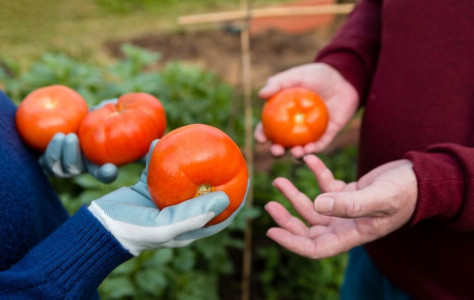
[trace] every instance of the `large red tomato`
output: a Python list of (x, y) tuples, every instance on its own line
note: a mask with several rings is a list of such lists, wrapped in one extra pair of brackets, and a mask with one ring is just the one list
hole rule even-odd
[(328, 111), (324, 102), (317, 94), (308, 89), (300, 87), (293, 87), (282, 90), (266, 101), (263, 108), (261, 119), (264, 132), (268, 139), (285, 147), (292, 147), (298, 145), (304, 145), (308, 143), (313, 142), (320, 138), (327, 128), (329, 117)]
[(163, 106), (159, 100), (150, 94), (144, 93), (128, 93), (119, 97), (116, 103), (109, 103), (96, 110), (90, 112), (84, 119), (79, 129), (79, 136), (82, 151), (87, 158), (96, 164), (113, 163), (117, 165), (122, 165), (136, 161), (146, 154), (152, 141), (162, 136), (166, 128), (166, 118)]
[(192, 124), (174, 130), (167, 134), (156, 144), (149, 163), (147, 181), (150, 194), (159, 209), (177, 204), (194, 197), (215, 191), (224, 191), (230, 199), (230, 205), (220, 214), (211, 220), (208, 225), (220, 223), (231, 215), (241, 204), (244, 198), (248, 182), (248, 172), (245, 160), (239, 148), (229, 136), (217, 128), (208, 125), (198, 124)]
[(68, 87), (63, 85), (52, 85), (37, 89), (26, 96), (19, 106), (16, 113), (16, 124), (18, 132), (26, 144), (40, 151), (44, 151), (52, 137), (57, 133), (61, 132), (65, 134), (72, 133), (77, 131), (82, 120), (88, 112), (88, 105), (80, 94)]

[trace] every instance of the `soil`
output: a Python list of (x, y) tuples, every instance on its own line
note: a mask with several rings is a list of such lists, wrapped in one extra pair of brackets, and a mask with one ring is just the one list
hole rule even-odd
[[(120, 45), (124, 43), (130, 43), (162, 54), (161, 64), (173, 60), (178, 60), (193, 63), (215, 72), (231, 85), (238, 86), (241, 81), (241, 48), (239, 28), (236, 24), (228, 24), (209, 30), (198, 30), (188, 29), (180, 32), (170, 33), (155, 33), (123, 41), (113, 41), (106, 44), (107, 49), (113, 56), (120, 56)], [(263, 30), (255, 30), (250, 38), (252, 78), (254, 89), (262, 86), (268, 77), (276, 73), (297, 65), (311, 62), (320, 48), (325, 45), (334, 34), (341, 22), (341, 18), (337, 17), (328, 22), (318, 24), (317, 28), (304, 28), (299, 31), (287, 32), (277, 28), (267, 27)]]

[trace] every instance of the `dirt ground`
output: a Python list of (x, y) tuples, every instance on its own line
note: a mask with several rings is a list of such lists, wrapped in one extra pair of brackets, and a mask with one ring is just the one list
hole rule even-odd
[[(113, 55), (120, 55), (119, 47), (122, 43), (126, 42), (162, 53), (162, 63), (172, 60), (179, 60), (193, 63), (217, 73), (230, 84), (237, 86), (241, 83), (241, 50), (240, 35), (237, 28), (229, 25), (209, 30), (195, 30), (188, 28), (178, 33), (161, 33), (151, 34), (124, 41), (114, 41), (106, 44), (107, 50)], [(250, 40), (252, 72), (252, 81), (255, 89), (261, 87), (269, 76), (293, 66), (305, 63), (311, 62), (320, 48), (325, 45), (334, 34), (341, 22), (341, 18), (335, 18), (332, 22), (304, 32), (294, 33), (289, 33), (278, 30), (268, 30), (252, 35)]]

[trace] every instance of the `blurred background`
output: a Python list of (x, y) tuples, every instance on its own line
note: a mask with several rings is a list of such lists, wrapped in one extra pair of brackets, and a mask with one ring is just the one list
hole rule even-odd
[[(102, 299), (230, 299), (337, 299), (346, 261), (346, 254), (317, 262), (300, 257), (280, 247), (266, 237), (264, 232), (274, 224), (262, 209), (266, 202), (275, 200), (290, 208), (285, 198), (272, 187), (271, 181), (278, 176), (288, 177), (303, 192), (313, 199), (320, 191), (313, 175), (302, 163), (287, 156), (276, 159), (268, 155), (268, 146), (246, 143), (244, 87), (242, 77), (242, 31), (248, 30), (250, 45), (251, 81), (251, 121), (253, 126), (258, 124), (262, 103), (255, 94), (269, 76), (293, 66), (311, 62), (319, 49), (329, 41), (348, 15), (344, 14), (253, 19), (250, 24), (239, 22), (213, 22), (183, 25), (177, 21), (181, 16), (238, 10), (242, 2), (235, 0), (208, 0), (190, 1), (168, 0), (75, 0), (12, 1), (0, 0), (0, 87), (18, 104), (32, 89), (51, 84), (64, 84), (78, 91), (92, 105), (128, 92), (141, 91), (156, 95), (164, 105), (168, 120), (168, 131), (190, 123), (203, 123), (215, 126), (227, 132), (243, 149), (251, 149), (253, 158), (247, 162), (253, 165), (253, 205), (244, 208), (230, 227), (216, 236), (196, 242), (189, 247), (146, 252), (120, 266), (104, 281), (99, 290)], [(135, 184), (143, 167), (140, 163), (121, 167), (119, 178), (111, 185), (102, 184), (86, 174), (73, 179), (50, 179), (71, 214), (83, 205), (121, 186)], [(354, 180), (358, 121), (354, 120), (321, 157), (341, 180)], [(255, 0), (247, 2), (251, 9), (275, 7), (337, 4), (350, 3), (355, 1), (317, 0), (304, 1)], [(243, 277), (244, 257), (250, 258), (251, 268)], [(250, 243), (243, 241), (251, 233)]]

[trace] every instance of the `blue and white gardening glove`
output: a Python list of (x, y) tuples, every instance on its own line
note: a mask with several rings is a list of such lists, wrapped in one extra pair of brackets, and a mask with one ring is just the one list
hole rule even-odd
[[(39, 162), (44, 171), (51, 176), (63, 178), (70, 178), (85, 173), (89, 173), (103, 183), (109, 183), (115, 180), (118, 174), (118, 169), (116, 165), (109, 163), (99, 166), (89, 161), (82, 153), (78, 136), (74, 133), (70, 133), (66, 135), (62, 133), (57, 133), (49, 143), (45, 152), (39, 159)], [(90, 110), (94, 110), (103, 106), (109, 103), (113, 103), (117, 102), (117, 99), (111, 99), (103, 101)]]
[(109, 183), (115, 180), (118, 174), (118, 167), (110, 162), (100, 166), (89, 161), (83, 154), (80, 147), (79, 139), (75, 133), (70, 133), (66, 135), (62, 133), (57, 133), (49, 143), (45, 152), (39, 159), (39, 163), (43, 169), (48, 175), (63, 178), (70, 178), (87, 172), (102, 182)]
[(204, 227), (206, 224), (229, 205), (229, 200), (225, 192), (214, 192), (185, 201), (177, 205), (167, 207), (161, 210), (156, 207), (149, 194), (146, 183), (148, 162), (153, 148), (157, 140), (151, 146), (147, 161), (147, 166), (143, 172), (138, 183), (131, 187), (121, 188), (92, 202), (89, 209), (92, 213), (115, 238), (133, 255), (138, 256), (143, 250), (152, 249), (183, 247), (198, 239), (213, 235), (221, 231), (229, 225), (244, 205), (245, 199), (237, 210), (227, 220), (215, 225)]

